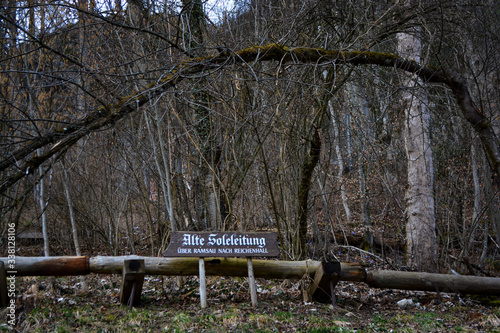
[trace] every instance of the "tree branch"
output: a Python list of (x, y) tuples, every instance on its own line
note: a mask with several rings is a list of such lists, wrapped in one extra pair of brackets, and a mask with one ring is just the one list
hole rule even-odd
[[(81, 120), (70, 126), (63, 127), (34, 139), (28, 144), (3, 159), (0, 163), (0, 172), (17, 165), (20, 161), (25, 160), (23, 164), (17, 166), (18, 172), (2, 180), (0, 187), (0, 194), (62, 149), (72, 146), (81, 138), (92, 132), (103, 128), (112, 126), (121, 119), (134, 112), (152, 98), (162, 93), (184, 79), (196, 74), (204, 73), (208, 70), (213, 70), (230, 65), (263, 61), (271, 61), (290, 62), (300, 64), (309, 63), (329, 65), (333, 64), (376, 65), (384, 67), (393, 67), (417, 75), (429, 83), (443, 83), (450, 87), (465, 118), (472, 126), (474, 130), (478, 133), (495, 175), (496, 182), (500, 185), (500, 145), (489, 120), (480, 111), (473, 102), (464, 79), (454, 72), (444, 69), (431, 66), (424, 66), (414, 61), (391, 54), (365, 51), (352, 51), (330, 50), (319, 48), (290, 48), (276, 44), (272, 44), (265, 46), (255, 46), (235, 52), (222, 53), (216, 56), (194, 58), (183, 61), (166, 75), (152, 84), (130, 96), (121, 97), (116, 103), (102, 106)], [(43, 155), (27, 158), (37, 149), (52, 145)]]

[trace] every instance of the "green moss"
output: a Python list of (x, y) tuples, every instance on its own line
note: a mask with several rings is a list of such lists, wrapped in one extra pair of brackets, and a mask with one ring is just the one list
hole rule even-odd
[(494, 296), (490, 296), (474, 295), (475, 296), (471, 296), (470, 298), (480, 302), (483, 305), (495, 307), (499, 307), (500, 305), (500, 300), (499, 298)]

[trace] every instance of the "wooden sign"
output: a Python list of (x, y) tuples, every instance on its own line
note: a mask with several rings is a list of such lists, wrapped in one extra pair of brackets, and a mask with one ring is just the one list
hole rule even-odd
[(226, 232), (174, 232), (171, 236), (171, 240), (167, 249), (162, 255), (169, 257), (276, 257), (281, 254), (277, 245), (277, 232), (254, 232), (250, 233)]

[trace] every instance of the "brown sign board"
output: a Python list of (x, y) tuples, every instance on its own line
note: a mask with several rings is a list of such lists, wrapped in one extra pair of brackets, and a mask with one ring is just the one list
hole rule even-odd
[(276, 257), (281, 254), (277, 245), (277, 232), (245, 232), (241, 233), (237, 232), (175, 232), (171, 234), (171, 239), (167, 249), (162, 255), (169, 257)]

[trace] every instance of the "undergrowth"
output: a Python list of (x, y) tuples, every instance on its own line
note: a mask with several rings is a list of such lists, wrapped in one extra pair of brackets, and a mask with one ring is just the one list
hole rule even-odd
[[(392, 291), (371, 289), (361, 284), (340, 283), (337, 287), (337, 305), (303, 302), (299, 283), (290, 281), (258, 280), (258, 305), (254, 309), (251, 305), (246, 279), (210, 278), (207, 283), (209, 308), (200, 309), (197, 278), (182, 279), (147, 276), (142, 293), (141, 305), (132, 309), (119, 303), (118, 299), (120, 283), (120, 276), (91, 276), (87, 277), (88, 291), (80, 290), (80, 278), (19, 278), (16, 331), (21, 332), (416, 332), (435, 332), (439, 331), (460, 332), (500, 332), (500, 308), (481, 304), (474, 299), (445, 294), (439, 298), (433, 293)], [(414, 300), (414, 307), (403, 309), (397, 306), (397, 301), (408, 297)], [(0, 327), (1, 331), (11, 331), (15, 328), (4, 324)], [(5, 310), (1, 315), (6, 318)]]

